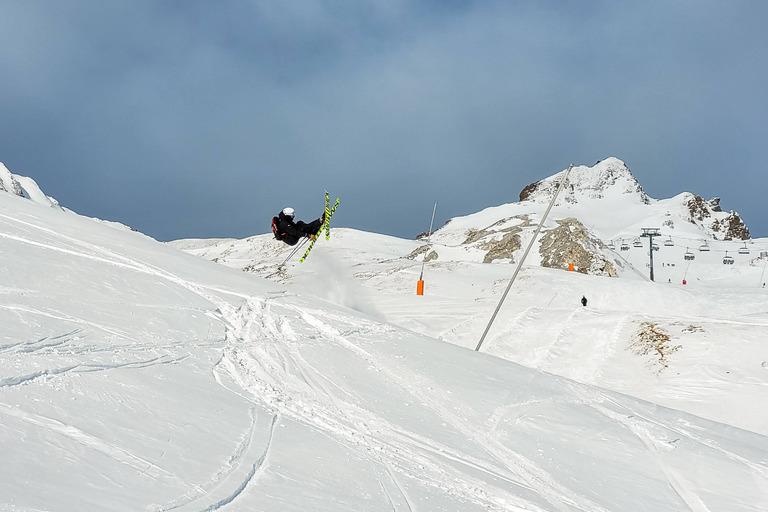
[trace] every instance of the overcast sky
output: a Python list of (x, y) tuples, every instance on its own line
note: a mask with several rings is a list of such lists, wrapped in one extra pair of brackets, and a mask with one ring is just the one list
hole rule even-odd
[(708, 198), (720, 196), (724, 210), (738, 210), (755, 236), (768, 236), (766, 164), (768, 160), (768, 2), (759, 0), (567, 1), (243, 0), (171, 1), (149, 0), (0, 0), (0, 159), (12, 172), (34, 178), (44, 191), (78, 213), (124, 223), (160, 240), (194, 237), (242, 237), (269, 232), (269, 218), (286, 205), (294, 206), (299, 218), (311, 219), (322, 213), (324, 188), (342, 199), (335, 224), (410, 238), (428, 229), (434, 201), (439, 201), (435, 224), (494, 205), (516, 201), (522, 187), (574, 164), (592, 164), (611, 155), (623, 159), (652, 198), (663, 199), (687, 190)]

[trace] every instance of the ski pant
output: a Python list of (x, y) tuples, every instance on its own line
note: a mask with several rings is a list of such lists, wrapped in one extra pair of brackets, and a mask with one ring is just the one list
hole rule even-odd
[[(305, 237), (311, 235), (317, 235), (319, 232), (322, 225), (322, 219), (319, 218), (309, 223), (306, 223), (300, 220), (295, 223), (295, 226), (303, 233)], [(287, 234), (282, 240), (287, 244), (292, 246), (297, 244), (302, 237), (290, 235)]]

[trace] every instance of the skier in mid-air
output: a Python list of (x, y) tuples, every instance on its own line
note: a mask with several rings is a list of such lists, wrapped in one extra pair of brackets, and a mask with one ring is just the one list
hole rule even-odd
[(285, 207), (277, 216), (272, 218), (272, 228), (276, 238), (292, 246), (297, 244), (300, 239), (305, 238), (315, 239), (320, 231), (324, 220), (325, 214), (319, 218), (309, 223), (301, 221), (294, 222), (295, 210), (290, 207)]

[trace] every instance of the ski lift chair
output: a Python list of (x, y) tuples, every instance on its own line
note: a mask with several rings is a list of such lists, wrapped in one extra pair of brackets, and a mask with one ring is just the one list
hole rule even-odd
[(733, 257), (728, 255), (727, 250), (724, 258), (723, 259), (723, 264), (727, 265), (731, 265), (734, 264), (734, 259)]
[(738, 251), (739, 254), (746, 255), (750, 253), (745, 241), (744, 246), (745, 247), (740, 248)]
[(664, 245), (669, 247), (674, 246), (674, 242), (672, 241), (671, 236), (664, 242)]
[(622, 241), (620, 248), (621, 251), (627, 251), (631, 248), (630, 247), (626, 242)]
[(686, 252), (684, 255), (684, 259), (687, 261), (691, 261), (695, 259), (695, 255), (686, 248)]
[(637, 248), (641, 248), (642, 246), (642, 241), (638, 239), (637, 239), (633, 242), (633, 246)]
[(699, 247), (699, 251), (702, 252), (706, 252), (710, 251), (710, 247), (708, 245), (706, 241)]

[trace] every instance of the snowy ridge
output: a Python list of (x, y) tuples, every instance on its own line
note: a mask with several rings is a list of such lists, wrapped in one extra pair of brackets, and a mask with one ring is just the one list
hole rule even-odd
[(31, 178), (12, 174), (2, 162), (0, 162), (0, 192), (6, 192), (29, 199), (36, 203), (46, 206), (60, 208), (59, 203), (54, 199), (44, 194), (35, 181)]
[[(611, 157), (596, 163), (593, 167), (583, 166), (574, 166), (570, 173), (567, 186), (558, 199), (571, 203), (576, 203), (580, 200), (592, 200), (620, 196), (623, 203), (633, 199), (647, 205), (651, 201), (640, 184), (624, 162), (615, 157)], [(561, 172), (525, 187), (520, 194), (520, 201), (534, 201), (548, 203), (561, 181), (565, 170)]]
[[(53, 208), (60, 211), (69, 212), (71, 211), (61, 206), (57, 200), (52, 197), (45, 194), (40, 188), (34, 179), (24, 176), (11, 173), (1, 161), (0, 163), (0, 192), (5, 192), (23, 198), (40, 205)], [(92, 218), (93, 221), (122, 230), (133, 231), (130, 227), (118, 222), (108, 221), (96, 218)]]
[[(706, 243), (710, 245), (710, 255), (735, 256), (746, 262), (745, 256), (768, 251), (768, 242), (750, 239), (748, 228), (735, 211), (725, 212), (721, 210), (718, 197), (708, 201), (687, 192), (672, 198), (658, 200), (649, 198), (623, 161), (610, 157), (592, 167), (574, 166), (562, 198), (557, 201), (543, 229), (543, 239), (557, 237), (557, 243), (541, 246), (542, 239), (537, 240), (534, 251), (527, 263), (566, 269), (573, 262), (577, 271), (602, 276), (625, 276), (639, 273), (648, 275), (644, 268), (648, 259), (637, 258), (639, 251), (630, 254), (622, 251), (623, 246), (638, 248), (648, 243), (640, 237), (646, 227), (658, 227), (663, 238), (656, 238), (657, 247), (672, 260), (683, 261), (684, 247), (695, 250)], [(431, 237), (437, 257), (488, 262), (495, 261), (515, 263), (521, 256), (563, 174), (559, 173), (531, 185), (521, 192), (522, 201), (489, 208), (477, 213), (452, 219)], [(463, 245), (463, 255), (452, 249)], [(570, 225), (568, 230), (559, 229), (564, 223)]]
[(8, 192), (15, 195), (23, 197), (23, 192), (19, 184), (14, 177), (6, 167), (0, 161), (0, 191), (4, 192)]

